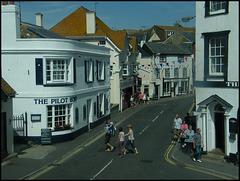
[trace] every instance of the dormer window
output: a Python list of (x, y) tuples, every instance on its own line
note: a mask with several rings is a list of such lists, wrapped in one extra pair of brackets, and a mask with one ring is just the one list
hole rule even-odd
[(104, 40), (103, 40), (99, 42), (100, 46), (105, 46), (106, 45), (106, 41)]

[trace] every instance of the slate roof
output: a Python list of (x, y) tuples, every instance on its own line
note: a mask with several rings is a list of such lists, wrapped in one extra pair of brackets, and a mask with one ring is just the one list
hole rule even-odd
[[(81, 7), (62, 20), (50, 29), (52, 31), (65, 37), (84, 36), (106, 36), (121, 50), (125, 49), (124, 48), (125, 42), (127, 35), (127, 31), (125, 30), (119, 30), (115, 31), (111, 29), (96, 16), (96, 30), (95, 34), (87, 34), (86, 31), (86, 12), (90, 12), (89, 10), (81, 6)], [(135, 41), (131, 41), (131, 45), (132, 45), (133, 49), (132, 51), (135, 51), (135, 46), (137, 45), (132, 44)]]
[(190, 41), (195, 43), (195, 33), (182, 32), (182, 35)]
[(175, 54), (182, 55), (191, 55), (192, 53), (192, 45), (188, 43), (183, 43), (179, 45), (173, 44), (155, 43), (145, 43), (142, 48), (147, 52), (151, 54), (151, 55), (156, 53), (172, 55), (177, 55)]
[(1, 91), (7, 96), (11, 96), (16, 94), (16, 92), (2, 77), (1, 80)]
[(21, 31), (21, 38), (51, 38), (64, 39), (68, 39), (56, 33), (51, 31), (44, 28), (43, 27), (28, 23), (24, 22), (21, 22), (21, 27), (20, 25)]

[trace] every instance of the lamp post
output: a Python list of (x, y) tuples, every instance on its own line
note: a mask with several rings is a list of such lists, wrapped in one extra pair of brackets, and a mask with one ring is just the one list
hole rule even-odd
[(187, 22), (196, 17), (197, 16), (188, 16), (190, 17), (186, 17), (182, 18), (182, 22)]

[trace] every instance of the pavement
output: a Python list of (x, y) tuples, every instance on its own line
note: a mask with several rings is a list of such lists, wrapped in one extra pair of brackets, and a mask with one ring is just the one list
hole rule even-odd
[[(31, 179), (34, 174), (48, 167), (50, 167), (56, 164), (62, 160), (78, 152), (78, 150), (83, 149), (88, 145), (97, 140), (102, 134), (103, 137), (104, 133), (103, 129), (104, 125), (102, 122), (102, 124), (70, 141), (48, 145), (37, 145), (19, 144), (15, 144), (14, 147), (15, 152), (9, 155), (3, 159), (1, 164), (2, 168), (1, 177), (2, 180), (9, 179)], [(193, 162), (190, 154), (185, 152), (181, 147), (180, 143), (175, 142), (170, 154), (171, 159), (180, 166), (184, 166), (186, 168), (210, 174), (217, 176), (221, 179), (235, 179), (239, 180), (239, 166), (229, 162), (225, 162), (223, 158), (215, 154), (215, 159), (214, 157), (212, 161), (207, 155), (202, 155), (202, 163)], [(137, 105), (137, 107), (130, 108), (126, 109), (122, 112), (118, 112), (111, 117), (111, 121), (112, 121), (117, 125), (121, 123), (127, 119), (127, 118), (146, 107), (148, 105)], [(158, 100), (150, 101), (150, 105), (151, 104), (157, 103), (163, 99)], [(174, 99), (172, 98), (164, 98), (164, 100), (169, 99)], [(190, 96), (188, 95), (181, 95), (184, 96)], [(25, 166), (18, 166), (23, 165)]]
[(234, 163), (227, 161), (221, 153), (219, 155), (219, 150), (215, 150), (206, 154), (202, 154), (200, 158), (201, 162), (202, 163), (192, 161), (193, 151), (188, 152), (185, 147), (184, 149), (181, 144), (176, 141), (173, 143), (175, 144), (171, 152), (171, 157), (178, 166), (183, 167), (212, 175), (219, 177), (220, 179), (235, 180), (239, 180), (239, 165), (237, 164), (235, 165)]

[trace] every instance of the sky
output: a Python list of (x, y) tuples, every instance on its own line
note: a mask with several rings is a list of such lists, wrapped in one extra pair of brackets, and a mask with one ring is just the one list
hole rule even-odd
[[(196, 12), (196, 1), (20, 1), (21, 17), (21, 21), (29, 23), (36, 24), (36, 19), (35, 14), (39, 12), (43, 14), (43, 28), (49, 29), (55, 25), (75, 11), (82, 6), (92, 11), (96, 11), (97, 17), (101, 19), (109, 28), (117, 30), (130, 29), (138, 30), (151, 28), (155, 25), (174, 26), (174, 22), (179, 22), (182, 26), (187, 27), (195, 27), (195, 17), (188, 22), (183, 22), (181, 21), (183, 17), (195, 16)], [(19, 1), (15, 1), (15, 5), (19, 7)]]

